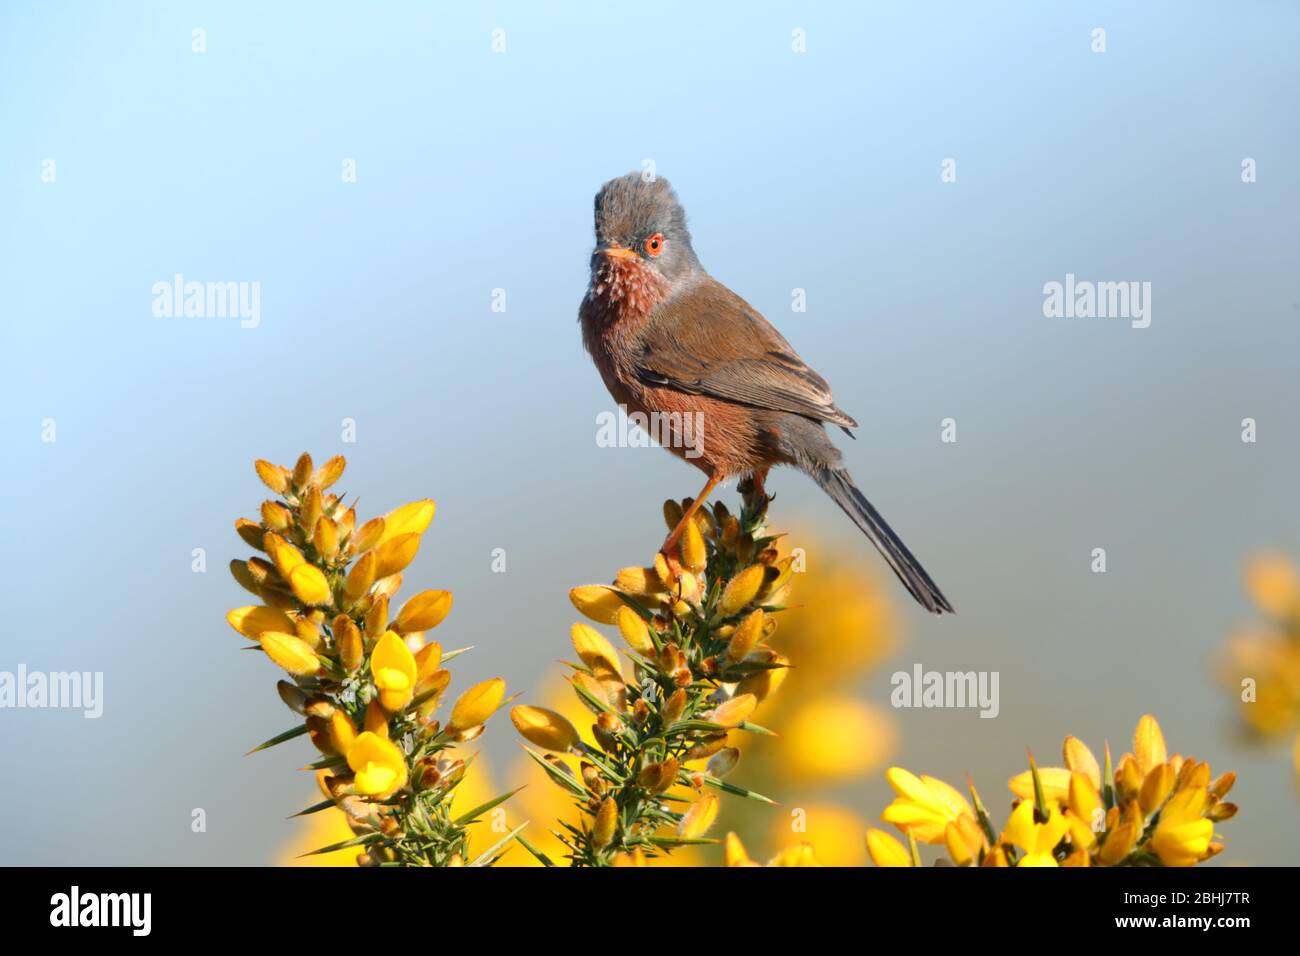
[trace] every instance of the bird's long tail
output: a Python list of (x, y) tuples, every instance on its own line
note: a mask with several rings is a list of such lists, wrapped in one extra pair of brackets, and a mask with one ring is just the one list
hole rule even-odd
[(952, 606), (918, 561), (856, 486), (845, 468), (822, 466), (810, 470), (810, 474), (820, 486), (843, 510), (873, 543), (914, 598), (931, 613), (954, 613)]

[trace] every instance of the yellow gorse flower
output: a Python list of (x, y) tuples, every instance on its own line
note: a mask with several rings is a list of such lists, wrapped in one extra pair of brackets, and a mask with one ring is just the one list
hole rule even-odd
[[(652, 566), (631, 566), (616, 572), (613, 585), (595, 584), (572, 588), (569, 599), (589, 622), (574, 623), (570, 637), (579, 661), (572, 664), (571, 687), (591, 720), (589, 739), (567, 717), (541, 707), (521, 706), (512, 710), (511, 720), (528, 743), (527, 754), (578, 809), (579, 819), (554, 830), (566, 859), (576, 866), (626, 865), (632, 861), (652, 861), (681, 846), (720, 842), (708, 835), (722, 808), (717, 792), (728, 792), (770, 805), (769, 799), (730, 782), (739, 757), (733, 735), (772, 733), (754, 722), (756, 710), (777, 684), (787, 662), (767, 645), (788, 587), (774, 539), (763, 531), (767, 500), (745, 484), (742, 514), (733, 516), (721, 502), (700, 510), (683, 535), (680, 550), (683, 571), (674, 577), (660, 554)], [(670, 526), (680, 518), (684, 506), (672, 501), (664, 507)], [(806, 852), (796, 847), (784, 865), (808, 865)], [(617, 627), (619, 648), (598, 626)], [(546, 866), (556, 861), (525, 843)]]
[(408, 777), (406, 762), (403, 753), (387, 738), (371, 732), (364, 732), (356, 738), (347, 752), (347, 762), (355, 774), (356, 790), (369, 797), (386, 798), (406, 784)]
[[(1237, 806), (1223, 801), (1236, 779), (1231, 772), (1211, 781), (1209, 765), (1168, 751), (1162, 729), (1152, 715), (1144, 715), (1137, 724), (1132, 752), (1124, 754), (1114, 769), (1107, 747), (1104, 772), (1091, 751), (1079, 739), (1067, 736), (1063, 749), (1064, 767), (1039, 768), (1031, 758), (1029, 770), (1010, 779), (1009, 788), (1018, 799), (1001, 834), (997, 834), (972, 784), (969, 800), (945, 782), (892, 767), (886, 776), (897, 795), (881, 816), (917, 842), (943, 844), (952, 862), (960, 866), (1099, 866), (1144, 865), (1190, 866), (1208, 859), (1223, 848), (1213, 841), (1215, 823), (1235, 816)], [(893, 866), (920, 862), (880, 830), (867, 831), (867, 849), (876, 865)]]
[(949, 823), (954, 822), (964, 815), (973, 819), (974, 811), (960, 792), (941, 780), (928, 776), (919, 777), (902, 768), (892, 767), (886, 774), (886, 778), (897, 795), (881, 816), (882, 821), (896, 825), (905, 832), (910, 832), (919, 842), (942, 843)]
[(329, 490), (345, 470), (344, 458), (334, 457), (317, 469), (305, 453), (291, 469), (258, 460), (256, 473), (280, 499), (263, 503), (260, 523), (240, 518), (235, 528), (243, 540), (266, 555), (231, 562), (232, 576), (261, 603), (235, 608), (226, 617), (234, 630), (253, 641), (292, 678), (277, 685), (281, 697), (302, 719), (296, 727), (267, 741), (259, 750), (306, 733), (323, 755), (310, 769), (318, 771), (328, 801), (311, 809), (312, 813), (332, 805), (342, 810), (355, 839), (345, 843), (361, 850), (356, 860), (365, 864), (445, 865), (495, 862), (514, 832), (474, 859), (468, 853), (467, 827), (504, 796), (457, 817), (447, 810), (469, 764), (455, 755), (454, 746), (478, 732), (505, 695), (500, 679), (475, 686), (459, 700), (445, 729), (435, 715), (451, 674), (441, 666), (454, 656), (424, 637), (451, 611), (451, 595), (445, 591), (422, 591), (403, 604), (390, 625), (389, 607), (435, 513), (432, 500), (415, 501), (358, 526), (355, 509)]
[(416, 660), (406, 643), (394, 631), (387, 631), (376, 643), (370, 659), (371, 673), (376, 687), (379, 691), (379, 701), (387, 712), (397, 713), (404, 709), (413, 698), (417, 672)]
[(1218, 656), (1215, 667), (1218, 678), (1227, 691), (1238, 697), (1240, 718), (1261, 738), (1294, 735), (1293, 749), (1295, 774), (1300, 778), (1300, 694), (1300, 567), (1289, 557), (1276, 553), (1261, 553), (1248, 560), (1243, 571), (1243, 587), (1265, 619), (1245, 625), (1229, 636)]
[[(766, 867), (818, 867), (823, 866), (818, 860), (811, 845), (807, 843), (800, 843), (782, 850), (767, 862)], [(751, 860), (738, 836), (734, 833), (728, 833), (725, 842), (725, 865), (729, 867), (752, 867), (761, 865)]]
[(562, 752), (566, 752), (576, 747), (580, 741), (578, 733), (571, 722), (561, 714), (547, 709), (525, 705), (513, 707), (510, 713), (511, 720), (518, 732), (530, 742), (546, 750)]
[(1000, 841), (1003, 845), (1012, 844), (1024, 852), (1016, 865), (1030, 867), (1054, 867), (1059, 865), (1053, 851), (1064, 837), (1069, 828), (1055, 804), (1048, 805), (1045, 819), (1040, 822), (1037, 818), (1036, 809), (1032, 800), (1022, 800), (1012, 812)]

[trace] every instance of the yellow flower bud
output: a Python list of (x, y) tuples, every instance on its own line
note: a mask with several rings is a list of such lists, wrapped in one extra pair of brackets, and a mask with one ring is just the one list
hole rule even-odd
[(758, 659), (770, 664), (780, 664), (781, 666), (753, 672), (742, 678), (736, 687), (736, 694), (752, 694), (760, 702), (764, 700), (778, 689), (787, 675), (789, 660), (781, 654), (763, 647), (758, 653)]
[[(349, 507), (338, 519), (340, 538), (345, 539), (352, 535), (355, 528), (356, 515), (355, 508)], [(353, 554), (357, 550), (354, 547)]]
[(744, 659), (757, 645), (764, 635), (766, 621), (764, 611), (760, 608), (750, 613), (741, 623), (731, 637), (727, 650), (727, 659), (733, 662), (738, 662)]
[(1144, 779), (1142, 772), (1132, 755), (1125, 754), (1115, 772), (1115, 787), (1121, 802), (1126, 803), (1135, 799), (1138, 795)]
[(356, 727), (348, 716), (341, 708), (334, 711), (329, 720), (328, 730), (331, 743), (336, 751), (340, 754), (346, 754), (357, 736)]
[(313, 477), (313, 483), (323, 490), (332, 486), (342, 474), (346, 465), (346, 459), (341, 454), (332, 457), (317, 469)]
[(368, 641), (373, 642), (378, 635), (382, 635), (387, 629), (389, 600), (385, 595), (376, 593), (364, 617), (365, 631)]
[(673, 531), (681, 521), (683, 516), (683, 509), (680, 503), (672, 499), (664, 501), (663, 508), (663, 514), (665, 522), (669, 531)]
[(394, 626), (400, 633), (422, 632), (435, 628), (445, 619), (452, 607), (452, 593), (444, 590), (430, 590), (416, 594), (405, 603), (399, 612)]
[(573, 645), (581, 660), (596, 673), (602, 670), (616, 674), (620, 672), (619, 663), (616, 651), (607, 639), (587, 624), (576, 622), (571, 626), (571, 638)]
[(945, 846), (953, 863), (958, 866), (970, 866), (978, 862), (978, 854), (985, 841), (973, 819), (963, 812), (955, 821), (951, 821), (946, 825), (944, 837)]
[(371, 655), (371, 673), (379, 694), (379, 701), (388, 713), (399, 713), (413, 699), (417, 668), (414, 656), (401, 637), (389, 630), (376, 643)]
[[(616, 680), (610, 678), (610, 671), (602, 670), (605, 680), (581, 672), (576, 672), (569, 678), (573, 683), (592, 696), (612, 707), (620, 710), (625, 699), (625, 690), (620, 679)], [(584, 698), (583, 703), (595, 712), (599, 713), (601, 709), (589, 704)]]
[(678, 835), (684, 838), (691, 839), (702, 837), (716, 820), (719, 808), (719, 799), (713, 792), (706, 792), (687, 810), (678, 825)]
[(309, 485), (302, 497), (299, 509), (299, 523), (304, 530), (311, 531), (322, 514), (322, 501), (320, 491), (315, 485)]
[(228, 623), (241, 635), (256, 640), (265, 631), (293, 632), (295, 628), (294, 621), (280, 610), (264, 606), (245, 606), (229, 611), (226, 616)]
[(367, 706), (364, 719), (364, 731), (374, 733), (384, 737), (389, 737), (388, 716), (377, 699), (372, 699)]
[(724, 865), (728, 867), (755, 867), (759, 865), (750, 859), (739, 837), (733, 832), (729, 832), (725, 837), (724, 860)]
[(414, 653), (417, 667), (417, 694), (424, 689), (420, 686), (428, 678), (439, 669), (441, 661), (441, 645), (435, 641), (427, 644)]
[(384, 532), (385, 520), (381, 516), (369, 520), (356, 530), (350, 542), (354, 552), (365, 552), (376, 546)]
[(259, 643), (264, 651), (272, 661), (290, 673), (299, 676), (304, 676), (317, 673), (321, 665), (316, 653), (304, 642), (294, 634), (272, 631), (266, 631), (259, 636)]
[(618, 609), (617, 622), (620, 633), (629, 646), (636, 652), (644, 656), (652, 656), (656, 649), (647, 624), (631, 607), (624, 605)]
[(649, 865), (644, 853), (640, 847), (636, 847), (632, 852), (623, 851), (615, 854), (611, 862), (612, 867), (646, 867)]
[(625, 567), (616, 573), (615, 582), (619, 590), (631, 595), (641, 597), (657, 595), (665, 590), (662, 580), (656, 569), (652, 567), (634, 567)]
[(305, 713), (306, 693), (296, 685), (284, 680), (279, 680), (276, 685), (279, 696), (290, 709), (300, 714)]
[(656, 553), (654, 560), (654, 568), (656, 575), (659, 579), (662, 591), (666, 591), (672, 588), (674, 582), (665, 557), (662, 553)]
[(1078, 771), (1071, 772), (1068, 793), (1068, 807), (1072, 815), (1086, 826), (1092, 835), (1088, 841), (1076, 841), (1077, 846), (1080, 842), (1090, 844), (1095, 841), (1097, 829), (1093, 825), (1102, 806), (1099, 793), (1085, 773)]
[(320, 649), (323, 642), (323, 636), (320, 629), (320, 625), (323, 618), (322, 612), (315, 611), (310, 614), (298, 616), (294, 623), (294, 631), (296, 635), (315, 651)]
[(1144, 814), (1149, 816), (1162, 804), (1172, 789), (1175, 779), (1173, 767), (1166, 763), (1153, 768), (1147, 775), (1141, 787), (1139, 795), (1139, 804)]
[(255, 578), (249, 568), (248, 562), (236, 559), (231, 561), (229, 566), (233, 577), (244, 589), (255, 595), (260, 595), (259, 587)]
[(639, 786), (656, 794), (664, 792), (675, 784), (679, 770), (679, 762), (674, 758), (669, 758), (663, 761), (647, 764), (638, 775), (637, 782)]
[(378, 580), (400, 572), (410, 564), (417, 554), (420, 544), (420, 534), (408, 533), (386, 538), (374, 549), (377, 561), (375, 574)]
[(1130, 804), (1126, 809), (1119, 825), (1110, 831), (1099, 853), (1099, 862), (1106, 866), (1113, 866), (1120, 862), (1131, 852), (1141, 832), (1141, 820), (1136, 811), (1136, 804)]
[(305, 562), (305, 558), (297, 548), (288, 542), (279, 534), (272, 532), (267, 532), (264, 537), (263, 544), (281, 578), (287, 582), (292, 570)]
[(313, 535), (313, 542), (318, 552), (326, 561), (331, 561), (338, 555), (339, 539), (338, 525), (328, 516), (322, 516), (316, 523)]
[(568, 751), (579, 745), (579, 735), (570, 721), (561, 714), (542, 708), (524, 705), (512, 707), (510, 718), (518, 732), (532, 743), (544, 749), (562, 752)]
[(260, 510), (263, 526), (270, 531), (280, 532), (289, 528), (292, 523), (292, 514), (288, 508), (277, 502), (268, 500), (263, 503)]
[(625, 606), (617, 592), (605, 585), (586, 585), (572, 588), (569, 593), (570, 600), (578, 611), (596, 623), (611, 624), (616, 623), (619, 608)]
[(329, 604), (333, 598), (328, 580), (319, 568), (311, 564), (303, 563), (293, 568), (288, 580), (295, 596), (305, 605), (320, 606)]
[(435, 514), (435, 502), (429, 498), (409, 503), (391, 511), (384, 518), (384, 531), (376, 544), (382, 544), (405, 534), (414, 533), (417, 537), (428, 528)]
[(697, 525), (693, 522), (689, 522), (685, 527), (679, 543), (679, 554), (681, 562), (686, 568), (694, 572), (702, 571), (705, 567), (707, 562), (707, 552), (703, 538)]
[(759, 563), (748, 567), (734, 576), (725, 587), (717, 604), (717, 615), (721, 618), (729, 617), (737, 613), (753, 601), (764, 581), (766, 568)]
[(505, 681), (499, 677), (484, 681), (467, 690), (455, 703), (447, 726), (448, 732), (461, 733), (484, 723), (501, 704), (505, 691)]
[(287, 490), (289, 482), (289, 474), (287, 469), (264, 460), (259, 459), (254, 462), (258, 477), (275, 493), (282, 494)]
[(1237, 814), (1239, 808), (1236, 804), (1228, 802), (1220, 802), (1214, 804), (1209, 810), (1206, 815), (1210, 820), (1217, 822), (1222, 822), (1232, 818)]
[(419, 679), (418, 693), (425, 698), (418, 708), (419, 717), (427, 719), (440, 705), (442, 695), (449, 684), (451, 676), (450, 671), (441, 669)]
[(1209, 792), (1216, 797), (1221, 798), (1227, 794), (1232, 788), (1235, 782), (1237, 776), (1235, 772), (1229, 771), (1214, 780), (1209, 786)]
[(360, 557), (350, 570), (345, 581), (344, 593), (349, 602), (354, 603), (366, 593), (374, 583), (377, 560), (374, 552), (368, 552)]
[(405, 758), (397, 746), (385, 737), (369, 732), (362, 732), (353, 742), (346, 755), (348, 764), (354, 772), (356, 789), (365, 795), (382, 799), (391, 795), (407, 783), (408, 773)]
[(606, 797), (597, 811), (590, 836), (591, 845), (597, 849), (603, 849), (611, 844), (615, 836), (618, 820), (618, 812), (616, 803), (612, 797)]
[(908, 849), (889, 833), (873, 828), (867, 830), (866, 839), (867, 851), (873, 863), (878, 867), (910, 867), (912, 863), (911, 855)]
[(664, 702), (663, 711), (661, 716), (665, 725), (670, 725), (677, 721), (684, 713), (687, 701), (685, 689), (679, 688)]
[(1100, 791), (1102, 785), (1100, 768), (1096, 759), (1089, 748), (1080, 740), (1073, 736), (1066, 736), (1063, 746), (1063, 759), (1067, 768), (1072, 771), (1082, 773), (1095, 790)]
[(1154, 715), (1146, 714), (1140, 718), (1134, 737), (1134, 753), (1141, 776), (1145, 777), (1154, 767), (1167, 761), (1167, 750), (1163, 734)]
[(364, 647), (360, 630), (348, 615), (338, 615), (333, 622), (333, 633), (340, 660), (344, 668), (349, 672), (355, 672), (360, 666), (364, 658)]
[(265, 550), (265, 530), (257, 523), (244, 518), (236, 519), (235, 525), (236, 531), (245, 542), (256, 550)]
[(305, 452), (299, 457), (296, 463), (291, 476), (293, 484), (297, 487), (301, 487), (309, 481), (313, 471), (313, 463), (309, 454)]
[(740, 694), (726, 701), (717, 707), (708, 719), (712, 722), (725, 727), (735, 727), (747, 720), (753, 713), (758, 703), (757, 698), (751, 694)]

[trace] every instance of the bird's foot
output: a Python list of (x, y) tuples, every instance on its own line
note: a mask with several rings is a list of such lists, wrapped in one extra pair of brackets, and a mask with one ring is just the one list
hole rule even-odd
[(737, 487), (742, 497), (742, 507), (741, 524), (746, 530), (761, 525), (769, 504), (776, 497), (766, 493), (764, 481), (766, 474), (766, 469), (742, 480)]
[[(659, 569), (661, 574), (665, 578), (664, 582), (670, 590), (675, 589), (679, 582), (684, 569), (677, 553), (677, 548), (675, 542), (671, 544), (665, 543), (664, 548), (660, 550), (658, 557), (662, 559), (662, 564)], [(657, 560), (656, 564), (661, 565)]]

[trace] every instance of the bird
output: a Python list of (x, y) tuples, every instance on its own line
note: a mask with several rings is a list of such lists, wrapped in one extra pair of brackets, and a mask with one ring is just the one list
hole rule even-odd
[[(674, 576), (681, 573), (674, 551), (694, 513), (719, 483), (733, 478), (751, 480), (760, 496), (770, 467), (788, 464), (810, 476), (866, 535), (916, 601), (932, 614), (953, 613), (952, 605), (896, 533), (856, 486), (826, 428), (837, 425), (852, 438), (857, 422), (835, 404), (830, 387), (755, 308), (708, 273), (695, 254), (683, 207), (667, 178), (634, 171), (604, 183), (594, 200), (595, 247), (591, 255), (589, 284), (578, 312), (583, 341), (612, 397), (621, 407), (673, 428), (667, 448), (705, 473), (707, 481), (660, 548)], [(703, 423), (694, 435), (685, 435), (688, 420)]]

